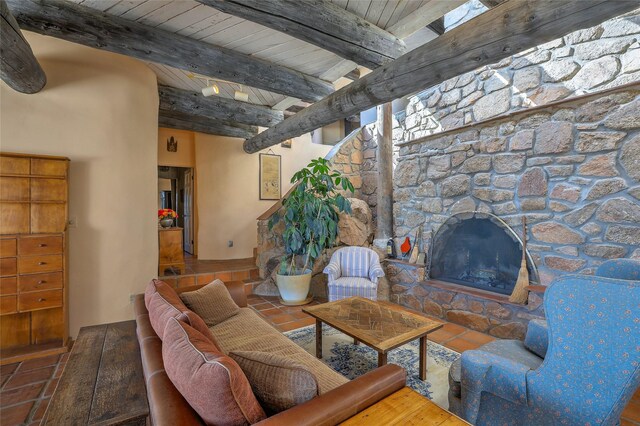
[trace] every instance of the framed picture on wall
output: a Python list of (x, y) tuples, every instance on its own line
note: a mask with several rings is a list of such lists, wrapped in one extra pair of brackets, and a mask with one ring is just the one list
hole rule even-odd
[(260, 200), (279, 200), (281, 197), (281, 156), (273, 154), (259, 154), (259, 192)]

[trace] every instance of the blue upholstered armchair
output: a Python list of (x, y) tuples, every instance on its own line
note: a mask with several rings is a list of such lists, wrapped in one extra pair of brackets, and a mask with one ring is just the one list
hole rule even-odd
[(328, 275), (328, 298), (330, 302), (335, 301), (354, 296), (359, 296), (367, 298), (371, 300), (377, 300), (377, 287), (378, 279), (384, 276), (384, 272), (380, 264), (378, 254), (374, 251), (370, 249), (362, 247), (344, 247), (335, 251), (331, 258), (330, 263), (324, 268), (323, 272)]
[[(461, 358), (461, 405), (458, 413), (475, 425), (544, 425), (567, 424), (616, 425), (623, 409), (640, 383), (640, 281), (624, 280), (598, 276), (585, 276), (569, 275), (558, 279), (546, 290), (544, 303), (548, 326), (548, 348), (540, 365), (535, 359), (523, 360), (512, 357), (506, 352), (502, 354), (482, 350), (466, 351)], [(538, 348), (545, 348), (543, 336)]]
[(640, 260), (628, 259), (611, 259), (601, 264), (597, 269), (595, 273), (596, 276), (606, 277), (627, 280), (640, 281)]

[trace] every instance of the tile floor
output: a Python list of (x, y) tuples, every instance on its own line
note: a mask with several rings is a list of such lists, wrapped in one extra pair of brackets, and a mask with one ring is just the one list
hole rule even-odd
[[(14, 364), (0, 366), (0, 426), (38, 425), (44, 414), (50, 397), (64, 368), (68, 354), (63, 354), (36, 359)], [(247, 303), (281, 332), (315, 324), (315, 320), (301, 311), (302, 307), (290, 307), (280, 304), (277, 297), (263, 297), (249, 294)], [(495, 338), (452, 323), (446, 323), (442, 328), (430, 334), (429, 339), (458, 352), (474, 349)], [(634, 396), (623, 413), (621, 426), (640, 426), (640, 389)], [(322, 302), (314, 300), (314, 305)]]
[(0, 382), (1, 386), (0, 397), (0, 424), (4, 426), (25, 425), (39, 425), (46, 410), (48, 403), (66, 363), (68, 353), (60, 355), (56, 355), (33, 359), (19, 363), (9, 364), (0, 366)]

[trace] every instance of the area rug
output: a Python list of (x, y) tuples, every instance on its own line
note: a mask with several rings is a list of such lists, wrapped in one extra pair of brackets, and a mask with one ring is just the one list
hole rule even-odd
[[(419, 346), (417, 340), (388, 352), (388, 362), (402, 366), (407, 372), (407, 385), (419, 393), (432, 400), (444, 408), (448, 407), (448, 372), (450, 365), (460, 354), (428, 340), (427, 375), (427, 381), (419, 380), (418, 374)], [(323, 361), (336, 371), (350, 379), (356, 378), (377, 367), (377, 352), (363, 344), (355, 346), (352, 338), (326, 325), (323, 325)], [(288, 337), (311, 354), (315, 355), (315, 326), (310, 326), (284, 333)]]

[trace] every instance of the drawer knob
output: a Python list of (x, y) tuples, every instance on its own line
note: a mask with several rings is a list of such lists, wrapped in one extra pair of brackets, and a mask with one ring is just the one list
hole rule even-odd
[(38, 285), (43, 284), (47, 283), (46, 282), (46, 280), (40, 280), (39, 282), (38, 280)]
[(43, 302), (47, 300), (44, 298), (40, 298), (39, 297), (38, 302)]
[(40, 242), (39, 247), (47, 247), (47, 244), (43, 243), (41, 243)]
[(47, 263), (42, 261), (37, 263), (39, 264), (37, 265), (46, 265)]

